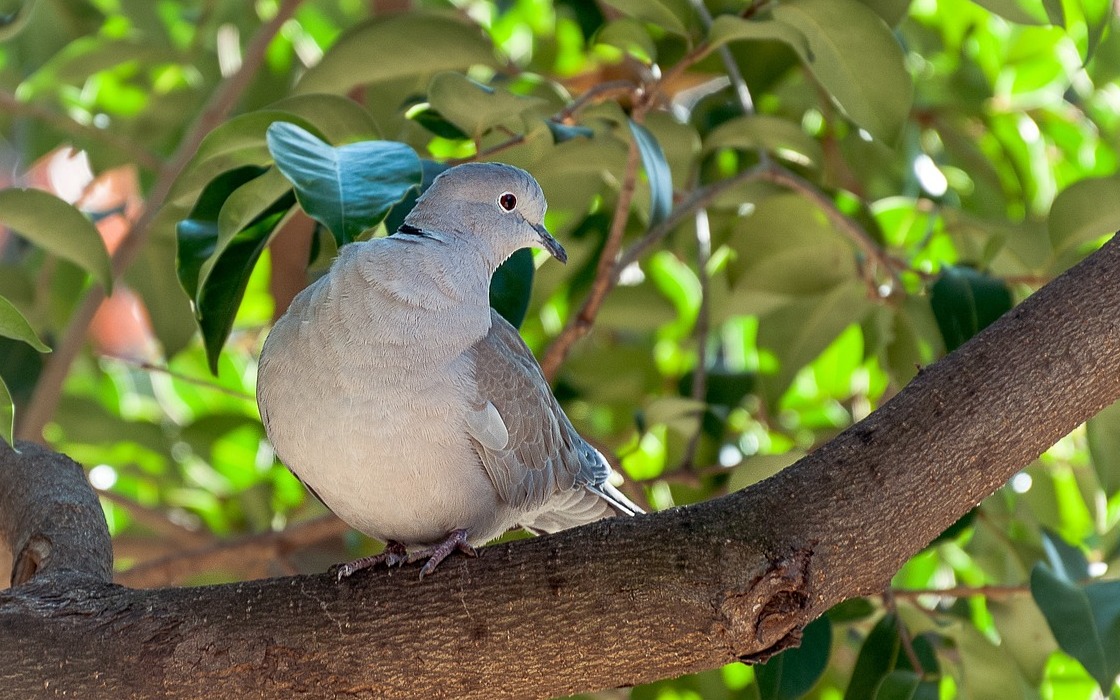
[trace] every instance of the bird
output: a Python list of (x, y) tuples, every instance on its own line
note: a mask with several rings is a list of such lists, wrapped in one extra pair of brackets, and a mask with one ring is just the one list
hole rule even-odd
[(479, 162), (456, 165), (437, 175), (393, 234), (343, 245), (328, 272), (298, 294), (268, 334), (260, 352), (256, 392), (261, 418), (276, 455), (321, 502), (353, 528), (386, 544), (384, 552), (337, 566), (338, 581), (363, 569), (423, 562), (421, 579), (455, 551), (476, 557), (476, 548), (512, 529), (521, 528), (535, 534), (550, 533), (614, 516), (633, 516), (643, 511), (609, 482), (612, 470), (604, 456), (579, 435), (557, 401), (534, 356), (515, 328), (489, 306), (491, 275), (513, 252), (528, 247), (542, 248), (563, 264), (567, 252), (543, 225), (547, 202), (539, 183), (525, 170), (501, 163)]

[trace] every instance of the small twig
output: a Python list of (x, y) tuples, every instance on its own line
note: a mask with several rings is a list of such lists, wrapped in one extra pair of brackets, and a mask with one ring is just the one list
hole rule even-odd
[[(132, 263), (147, 242), (158, 214), (170, 193), (176, 179), (194, 155), (203, 138), (229, 115), (263, 62), (268, 45), (299, 6), (303, 0), (284, 0), (273, 18), (260, 29), (249, 43), (240, 69), (220, 86), (184, 138), (172, 159), (160, 169), (142, 212), (112, 257), (111, 264), (113, 279), (119, 279)], [(105, 297), (105, 289), (99, 285), (92, 285), (73, 314), (61, 340), (47, 359), (27, 407), (18, 417), (17, 434), (21, 439), (41, 441), (43, 428), (54, 413), (61, 395), (63, 384), (73, 362), (84, 344), (90, 323)]]
[(640, 87), (632, 81), (622, 79), (599, 83), (585, 91), (554, 116), (553, 120), (559, 123), (570, 123), (577, 113), (592, 103), (632, 93)]
[(698, 208), (695, 217), (697, 248), (697, 271), (701, 290), (700, 301), (694, 328), (694, 336), (697, 348), (697, 360), (692, 376), (691, 398), (706, 405), (701, 411), (696, 429), (689, 439), (681, 464), (682, 470), (691, 470), (703, 431), (703, 423), (707, 410), (706, 402), (707, 386), (707, 348), (710, 330), (710, 315), (709, 294), (710, 282), (708, 274), (708, 266), (711, 254), (711, 240), (710, 227), (706, 209)]
[(46, 123), (61, 131), (79, 137), (98, 141), (118, 150), (130, 157), (136, 163), (150, 170), (157, 170), (163, 165), (158, 156), (138, 145), (136, 141), (119, 136), (116, 132), (80, 123), (66, 116), (32, 103), (23, 102), (14, 95), (6, 91), (0, 90), (0, 111), (26, 116)]
[(456, 159), (448, 159), (447, 165), (452, 166), (464, 163), (477, 161), (481, 159), (486, 158), (513, 147), (524, 143), (525, 139), (524, 134), (514, 134), (507, 139), (486, 149), (478, 149), (474, 155), (468, 157)]
[(165, 366), (157, 365), (147, 361), (112, 355), (102, 355), (108, 359), (129, 365), (141, 370), (165, 375), (182, 382), (208, 389), (236, 398), (255, 402), (255, 397), (249, 393), (232, 389), (202, 378), (192, 376), (175, 371)]
[(598, 312), (608, 292), (613, 288), (617, 276), (616, 264), (637, 183), (637, 174), (640, 161), (640, 155), (635, 138), (630, 138), (629, 143), (627, 161), (623, 179), (608, 235), (599, 259), (595, 277), (588, 295), (576, 314), (561, 331), (546, 351), (540, 363), (544, 374), (549, 381), (553, 379), (575, 342), (587, 334), (593, 325)]
[(889, 586), (882, 592), (882, 597), (887, 608), (894, 617), (897, 633), (902, 647), (915, 673), (919, 676), (925, 676), (925, 670), (916, 652), (909, 632), (899, 614), (895, 598)]
[[(728, 46), (724, 44), (719, 47), (718, 52), (727, 74), (734, 89), (744, 115), (753, 115), (755, 111), (752, 97), (740, 70)], [(690, 0), (706, 31), (710, 29), (713, 19), (703, 0)], [(760, 157), (767, 157), (764, 149), (759, 149)]]

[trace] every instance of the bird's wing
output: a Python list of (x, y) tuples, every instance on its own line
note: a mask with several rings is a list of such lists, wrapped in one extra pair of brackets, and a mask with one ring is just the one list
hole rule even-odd
[(501, 498), (515, 509), (530, 510), (538, 508), (557, 493), (582, 486), (598, 492), (607, 481), (611, 470), (599, 453), (579, 436), (558, 404), (535, 359), (515, 328), (493, 311), (490, 332), (469, 350), (478, 392), (476, 409), (468, 416), (467, 426), (483, 465)]

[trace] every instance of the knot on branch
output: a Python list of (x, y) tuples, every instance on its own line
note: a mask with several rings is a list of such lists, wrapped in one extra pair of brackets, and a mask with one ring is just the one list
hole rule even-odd
[(746, 591), (729, 591), (719, 603), (719, 612), (724, 634), (729, 637), (728, 642), (734, 656), (745, 663), (760, 663), (783, 650), (800, 643), (802, 627), (809, 621), (806, 616), (811, 600), (809, 589), (810, 581), (809, 572), (812, 549), (797, 549), (780, 558), (772, 559), (767, 570), (752, 582)]

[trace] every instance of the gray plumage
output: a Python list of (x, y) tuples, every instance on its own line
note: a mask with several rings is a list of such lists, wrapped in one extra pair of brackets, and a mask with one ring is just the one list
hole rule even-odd
[(339, 578), (366, 566), (428, 558), (424, 574), (456, 548), (467, 552), (518, 525), (535, 532), (551, 532), (614, 515), (641, 512), (609, 483), (610, 468), (602, 456), (579, 436), (555, 399), (536, 362), (515, 329), (488, 306), (489, 281), (496, 267), (518, 249), (537, 245), (564, 262), (567, 255), (542, 225), (547, 202), (537, 182), (524, 170), (501, 164), (466, 164), (444, 171), (419, 200), (396, 235), (345, 246), (327, 274), (299, 294), (264, 343), (258, 373), (257, 397), (264, 425), (280, 459), (332, 510), (354, 528), (389, 544), (384, 554), (343, 566)]

